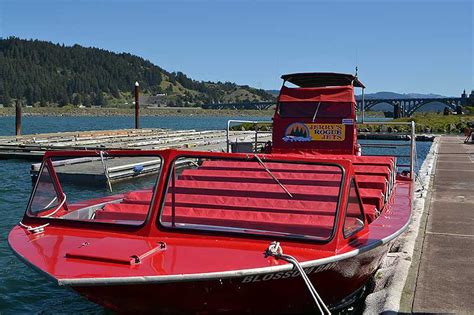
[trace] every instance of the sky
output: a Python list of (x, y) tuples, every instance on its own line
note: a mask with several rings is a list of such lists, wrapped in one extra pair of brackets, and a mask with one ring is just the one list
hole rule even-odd
[(75, 44), (97, 47), (117, 52), (127, 52), (140, 56), (169, 71), (181, 71), (193, 79), (209, 81), (229, 81), (265, 89), (279, 89), (281, 85), (280, 76), (285, 73), (323, 71), (353, 73), (358, 65), (360, 79), (366, 84), (368, 93), (380, 91), (434, 93), (449, 96), (460, 96), (463, 89), (474, 90), (473, 45), (473, 3), (469, 1), (348, 1), (156, 1), (108, 0), (44, 1), (0, 0), (0, 37), (14, 36), (29, 39), (38, 39), (71, 45)]

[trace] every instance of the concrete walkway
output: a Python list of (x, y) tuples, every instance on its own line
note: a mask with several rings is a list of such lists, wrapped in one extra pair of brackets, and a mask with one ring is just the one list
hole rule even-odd
[(459, 314), (474, 313), (474, 145), (462, 144), (463, 138), (443, 136), (440, 141), (438, 156), (431, 193), (431, 198), (427, 202), (427, 213), (425, 231), (420, 231), (419, 244), (422, 250), (420, 260), (412, 264), (412, 286), (413, 292), (411, 298), (411, 313), (454, 313)]

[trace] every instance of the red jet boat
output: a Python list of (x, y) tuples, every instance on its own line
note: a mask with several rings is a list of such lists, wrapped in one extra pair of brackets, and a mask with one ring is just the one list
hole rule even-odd
[[(413, 171), (397, 173), (396, 157), (361, 156), (357, 138), (354, 87), (364, 87), (357, 77), (346, 74), (324, 73), (299, 73), (281, 76), (285, 82), (293, 83), (294, 88), (283, 84), (273, 120), (272, 142), (265, 145), (264, 153), (222, 153), (170, 150), (89, 152), (85, 151), (46, 152), (24, 216), (8, 235), (9, 244), (18, 257), (59, 285), (71, 288), (95, 303), (119, 312), (152, 312), (162, 314), (298, 314), (317, 311), (328, 312), (347, 306), (359, 295), (384, 258), (392, 241), (406, 229), (410, 221), (412, 199)], [(112, 184), (114, 193), (95, 185), (93, 180), (82, 186), (67, 174), (54, 171), (59, 161), (86, 157), (110, 164), (123, 161), (116, 171), (135, 158), (142, 164), (133, 166), (133, 173), (130, 180)], [(154, 172), (146, 172), (154, 160)]]

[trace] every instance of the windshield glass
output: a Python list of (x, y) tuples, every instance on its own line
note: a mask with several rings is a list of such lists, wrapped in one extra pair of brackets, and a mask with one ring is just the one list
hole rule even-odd
[(341, 103), (319, 102), (279, 102), (279, 115), (284, 118), (346, 118), (350, 117), (351, 113), (351, 109), (353, 105), (350, 103)]
[(161, 156), (113, 156), (103, 153), (99, 156), (69, 158), (65, 157), (48, 159), (42, 165), (34, 164), (31, 172), (35, 188), (27, 212), (27, 216), (36, 217), (120, 224), (140, 225), (145, 221), (150, 207), (154, 187), (161, 169)]
[(173, 228), (271, 235), (322, 240), (327, 240), (332, 236), (343, 174), (340, 166), (319, 164), (267, 161), (254, 156), (248, 160), (233, 160), (213, 158), (201, 158), (183, 157), (177, 160), (168, 180), (168, 186), (160, 216), (160, 221), (163, 226)]

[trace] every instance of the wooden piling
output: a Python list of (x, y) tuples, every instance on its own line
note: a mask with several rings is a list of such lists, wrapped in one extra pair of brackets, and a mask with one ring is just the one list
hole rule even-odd
[(140, 119), (139, 114), (139, 84), (137, 80), (135, 83), (135, 129), (139, 129), (140, 128), (140, 124), (139, 119)]
[(16, 130), (15, 135), (17, 136), (21, 135), (22, 112), (22, 108), (21, 103), (19, 100), (16, 100), (16, 117), (15, 124)]

